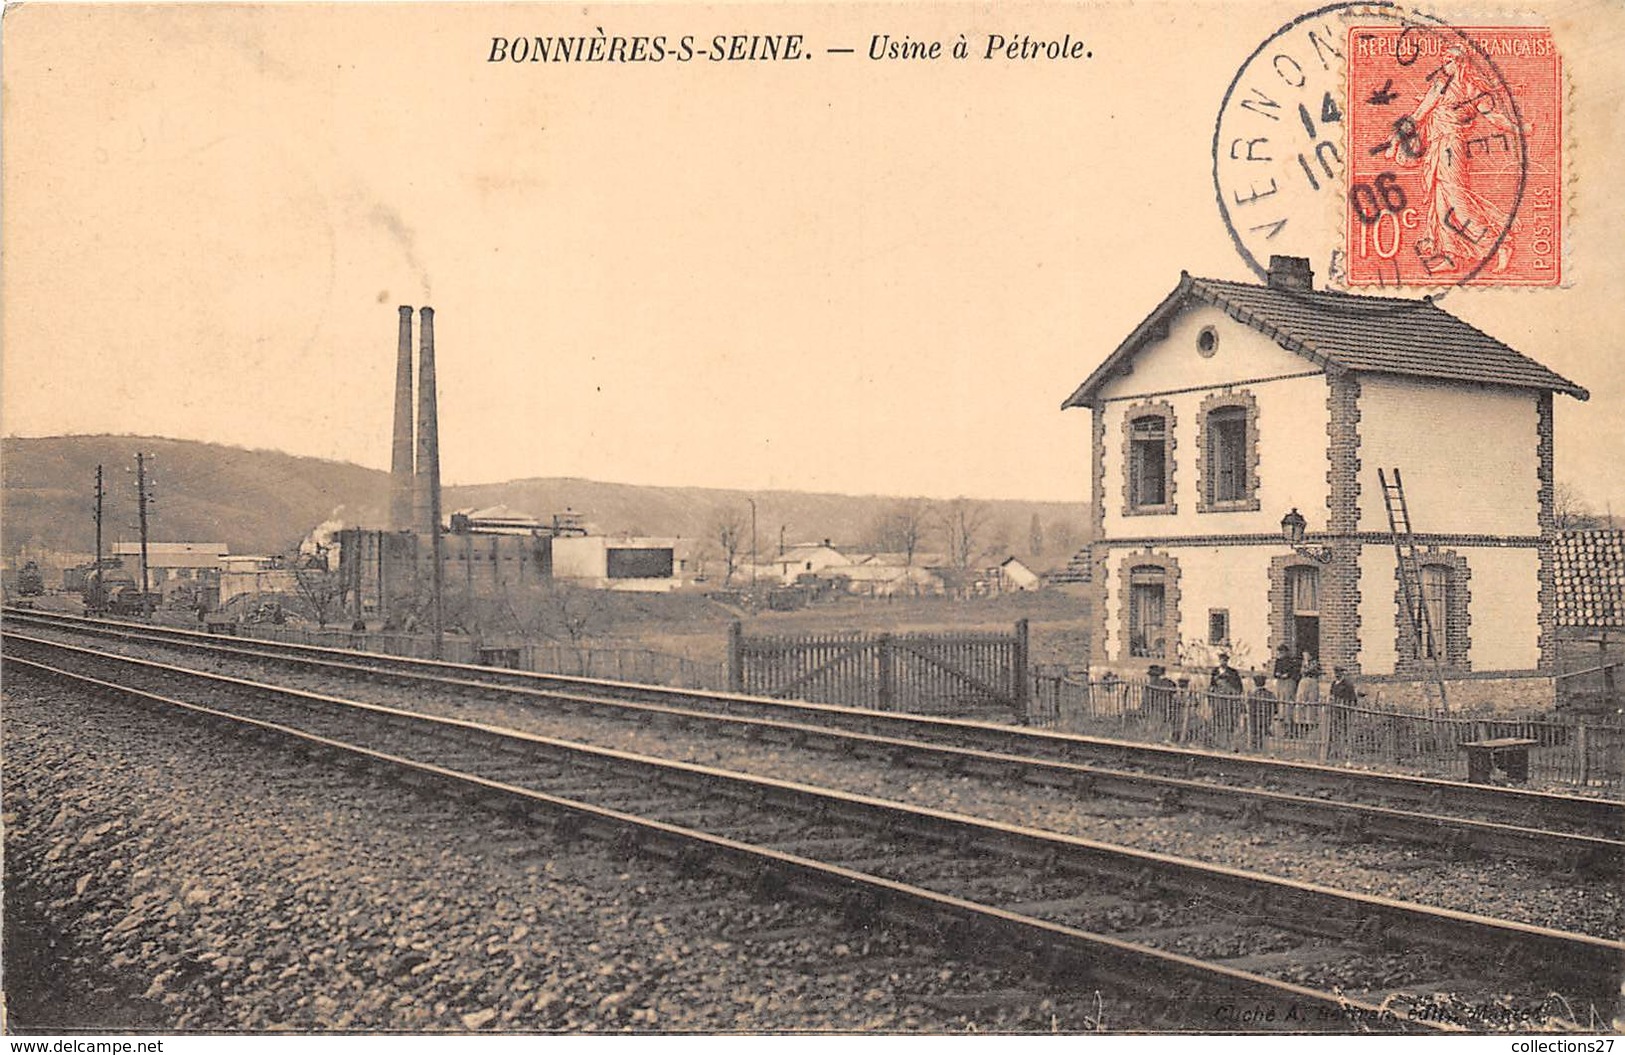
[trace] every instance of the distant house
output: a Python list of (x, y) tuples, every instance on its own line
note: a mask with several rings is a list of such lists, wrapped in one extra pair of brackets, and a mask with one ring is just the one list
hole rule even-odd
[(826, 539), (816, 544), (799, 544), (791, 547), (777, 557), (773, 563), (782, 584), (791, 585), (803, 574), (821, 574), (831, 569), (843, 569), (852, 565), (853, 561), (832, 545), (831, 540)]
[(848, 592), (860, 596), (883, 597), (936, 595), (945, 591), (941, 577), (923, 564), (910, 562), (905, 554), (852, 554), (852, 564), (835, 569), (831, 573), (846, 579)]
[(987, 575), (992, 591), (998, 593), (1028, 591), (1040, 588), (1042, 584), (1041, 577), (1016, 557), (1010, 556), (998, 564), (988, 569)]
[[(1063, 403), (1092, 413), (1092, 594), (1099, 620), (1091, 662), (1128, 672), (1246, 643), (1245, 663), (1264, 665), (1279, 645), (1393, 684), (1389, 699), (1408, 699), (1400, 683), (1419, 689), (1438, 663), (1466, 697), (1539, 703), (1532, 688), (1554, 664), (1553, 410), (1556, 393), (1587, 399), (1585, 390), (1430, 302), (1314, 291), (1307, 260), (1275, 257), (1265, 285), (1182, 276), (1175, 288)], [(1400, 576), (1377, 470), (1401, 469), (1421, 567), (1414, 576)], [(1419, 641), (1412, 622), (1423, 608), (1428, 629)], [(1414, 580), (1416, 609), (1407, 609), (1404, 586)]]

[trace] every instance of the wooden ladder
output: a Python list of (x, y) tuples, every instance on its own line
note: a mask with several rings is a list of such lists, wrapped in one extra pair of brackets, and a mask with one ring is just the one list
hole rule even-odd
[[(1383, 494), (1406, 611), (1406, 621), (1412, 632), (1416, 659), (1421, 660), (1429, 649), (1428, 642), (1437, 642), (1423, 596), (1420, 575), (1421, 569), (1400, 471), (1397, 467), (1392, 470), (1391, 482), (1382, 469), (1378, 469), (1379, 483)], [(1446, 690), (1440, 658), (1435, 646), (1430, 657), (1433, 677), (1432, 686), (1437, 689), (1440, 711), (1449, 711)]]

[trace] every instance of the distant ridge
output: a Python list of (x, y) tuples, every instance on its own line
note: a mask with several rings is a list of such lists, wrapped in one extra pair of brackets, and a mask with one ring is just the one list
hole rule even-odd
[[(61, 436), (0, 439), (0, 547), (7, 562), (24, 547), (87, 553), (94, 547), (91, 492), (96, 464), (105, 464), (109, 491), (105, 535), (108, 542), (135, 537), (134, 487), (124, 471), (138, 449), (152, 453), (156, 512), (152, 537), (161, 540), (224, 540), (234, 553), (288, 552), (317, 525), (334, 517), (347, 524), (382, 525), (388, 505), (388, 473), (348, 463), (199, 442), (135, 436)], [(739, 517), (745, 533), (743, 559), (749, 550), (749, 498), (756, 501), (757, 554), (765, 562), (777, 552), (781, 527), (787, 544), (829, 538), (842, 546), (867, 545), (874, 524), (898, 499), (886, 496), (633, 485), (572, 478), (536, 478), (445, 488), (446, 510), (503, 505), (544, 518), (570, 507), (601, 532), (709, 539), (720, 516)], [(1088, 520), (1086, 504), (989, 500), (984, 535), (991, 548), (1048, 567), (1062, 567), (1082, 543)], [(1033, 517), (1037, 517), (1041, 553), (1032, 554)]]

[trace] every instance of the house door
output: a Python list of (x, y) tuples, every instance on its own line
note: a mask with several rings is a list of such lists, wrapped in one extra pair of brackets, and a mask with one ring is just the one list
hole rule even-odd
[(1286, 629), (1288, 643), (1295, 655), (1307, 654), (1318, 657), (1320, 652), (1320, 623), (1318, 593), (1319, 568), (1310, 567), (1296, 567), (1289, 569), (1289, 589), (1290, 611)]

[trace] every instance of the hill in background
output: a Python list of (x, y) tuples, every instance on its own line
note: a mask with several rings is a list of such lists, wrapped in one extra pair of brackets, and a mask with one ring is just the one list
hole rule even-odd
[[(159, 541), (223, 541), (235, 553), (287, 553), (318, 524), (333, 519), (372, 527), (382, 523), (387, 505), (389, 474), (347, 463), (189, 441), (127, 436), (67, 436), (0, 440), (0, 533), (8, 565), (23, 549), (85, 553), (93, 551), (92, 492), (96, 464), (104, 464), (108, 491), (104, 531), (106, 543), (137, 538), (133, 455), (138, 449), (152, 455), (154, 506), (150, 538)], [(745, 530), (741, 559), (749, 559), (750, 499), (755, 499), (757, 551), (764, 562), (777, 552), (781, 531), (787, 544), (828, 539), (846, 547), (872, 548), (876, 523), (897, 506), (896, 497), (629, 485), (568, 478), (541, 478), (445, 488), (446, 511), (502, 504), (544, 519), (569, 507), (600, 532), (711, 539), (720, 520), (732, 518)], [(976, 501), (985, 521), (976, 534), (990, 554), (1016, 555), (1044, 567), (1061, 566), (1084, 541), (1088, 521), (1086, 503)], [(943, 548), (928, 536), (922, 551)]]

